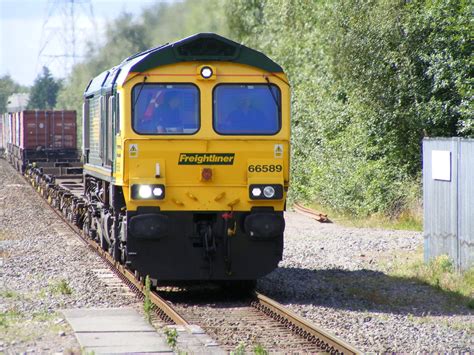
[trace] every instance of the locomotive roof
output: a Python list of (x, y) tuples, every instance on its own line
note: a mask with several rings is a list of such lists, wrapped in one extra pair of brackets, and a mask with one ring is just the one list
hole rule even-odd
[(193, 61), (228, 61), (245, 64), (259, 68), (269, 72), (283, 72), (283, 69), (276, 63), (260, 52), (228, 39), (213, 33), (199, 33), (173, 43), (169, 43), (159, 47), (153, 48), (137, 54), (130, 56), (117, 66), (100, 74), (91, 81), (86, 89), (84, 96), (89, 96), (98, 91), (108, 91), (116, 84), (121, 84), (126, 80), (127, 76), (130, 72), (144, 72), (156, 67), (180, 62)]

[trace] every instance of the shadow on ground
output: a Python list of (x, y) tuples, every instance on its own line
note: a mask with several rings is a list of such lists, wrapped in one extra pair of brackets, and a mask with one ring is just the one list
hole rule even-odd
[(474, 310), (468, 308), (467, 304), (471, 299), (454, 292), (444, 291), (413, 278), (394, 277), (377, 271), (369, 270), (356, 270), (352, 271), (340, 269), (313, 270), (297, 268), (289, 268), (281, 267), (259, 281), (257, 289), (263, 293), (283, 303), (320, 305), (325, 307), (360, 311), (384, 312), (399, 314), (410, 314), (415, 316), (438, 315), (474, 315)]

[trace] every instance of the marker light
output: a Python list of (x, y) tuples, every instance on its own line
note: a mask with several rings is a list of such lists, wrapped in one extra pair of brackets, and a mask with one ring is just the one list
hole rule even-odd
[(213, 76), (213, 71), (210, 67), (204, 66), (206, 67), (201, 68), (201, 76), (206, 79), (208, 79)]
[(138, 194), (140, 198), (150, 198), (152, 194), (152, 190), (150, 186), (148, 185), (141, 185), (139, 188)]
[(212, 180), (212, 177), (213, 173), (212, 168), (203, 168), (201, 171), (201, 181), (208, 181)]
[(253, 188), (252, 191), (251, 190), (253, 196), (256, 197), (260, 196), (262, 192), (263, 191), (259, 188)]
[(153, 192), (153, 195), (157, 197), (163, 196), (162, 195), (163, 193), (163, 189), (160, 187), (155, 187), (152, 192)]
[(263, 191), (264, 196), (267, 198), (272, 198), (275, 194), (275, 189), (271, 186), (266, 186)]

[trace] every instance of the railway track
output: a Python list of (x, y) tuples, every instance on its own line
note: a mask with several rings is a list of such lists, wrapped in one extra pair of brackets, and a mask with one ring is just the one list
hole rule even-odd
[[(61, 212), (52, 206), (50, 199), (47, 204), (67, 225), (81, 241), (102, 258), (110, 270), (114, 273), (136, 294), (142, 299), (147, 292), (157, 315), (166, 322), (190, 329), (193, 323), (199, 325), (218, 341), (225, 349), (230, 351), (234, 349), (241, 343), (248, 343), (259, 344), (265, 349), (271, 351), (298, 352), (326, 352), (332, 354), (360, 354), (357, 349), (312, 323), (297, 315), (279, 303), (264, 295), (256, 292), (249, 298), (242, 300), (222, 301), (213, 302), (210, 306), (202, 306), (202, 302), (184, 301), (173, 301), (173, 297), (162, 296), (168, 293), (155, 290), (146, 291), (143, 277), (135, 274), (115, 260), (95, 241), (83, 235), (82, 231)], [(40, 196), (44, 197), (44, 187), (34, 183), (36, 180), (26, 176), (26, 179)], [(229, 342), (229, 332), (234, 335)]]

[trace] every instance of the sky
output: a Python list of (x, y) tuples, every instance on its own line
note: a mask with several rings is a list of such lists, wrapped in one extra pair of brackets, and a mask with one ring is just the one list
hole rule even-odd
[[(80, 61), (84, 51), (86, 40), (94, 39), (100, 42), (105, 24), (111, 21), (123, 12), (137, 16), (146, 8), (159, 1), (171, 2), (174, 0), (0, 0), (0, 77), (8, 74), (17, 82), (23, 85), (31, 86), (44, 65), (49, 67), (53, 75), (58, 78), (65, 77), (73, 62), (72, 57), (63, 57), (67, 53), (72, 54), (72, 48), (76, 48), (76, 61)], [(71, 40), (66, 40), (68, 34), (72, 34), (72, 22), (75, 23), (74, 30), (76, 34), (76, 43), (73, 47)], [(71, 21), (71, 3), (74, 3), (74, 17), (77, 21)]]

